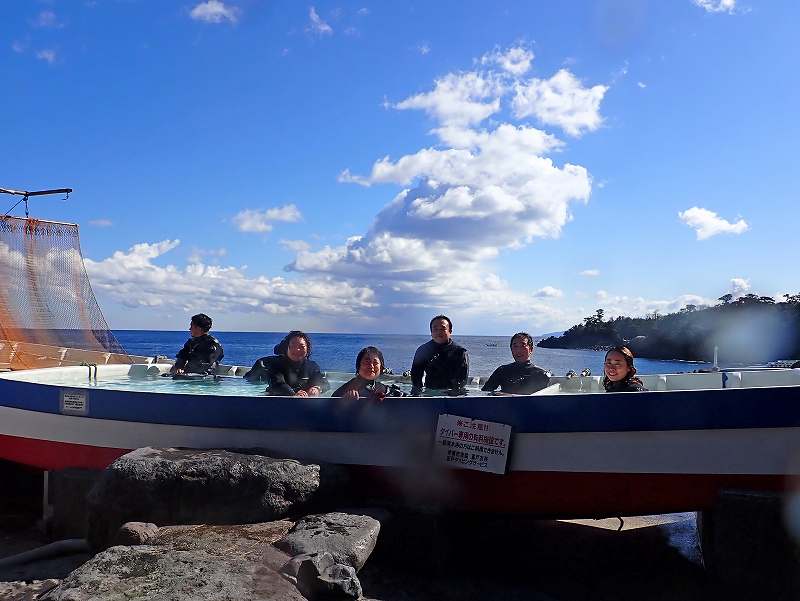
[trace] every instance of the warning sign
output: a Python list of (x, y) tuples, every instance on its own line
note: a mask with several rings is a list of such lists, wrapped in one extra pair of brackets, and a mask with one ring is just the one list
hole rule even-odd
[(82, 390), (61, 390), (61, 412), (65, 414), (82, 415), (87, 415), (88, 413), (86, 391)]
[(435, 435), (434, 459), (438, 464), (447, 467), (469, 469), (500, 474), (504, 474), (506, 470), (511, 433), (511, 426), (503, 424), (446, 414), (440, 414)]

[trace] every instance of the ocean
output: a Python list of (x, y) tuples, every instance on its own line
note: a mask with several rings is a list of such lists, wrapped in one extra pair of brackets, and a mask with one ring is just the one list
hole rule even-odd
[[(309, 333), (312, 343), (312, 358), (326, 371), (355, 372), (355, 357), (363, 346), (377, 346), (383, 353), (387, 367), (397, 374), (410, 370), (412, 358), (417, 347), (429, 340), (429, 336), (419, 335), (353, 334)], [(223, 345), (225, 353), (223, 364), (250, 366), (260, 357), (271, 355), (274, 346), (286, 333), (260, 332), (223, 332), (211, 330)], [(509, 348), (510, 336), (457, 336), (453, 338), (470, 352), (470, 376), (489, 376), (497, 366), (513, 361)], [(164, 355), (173, 358), (190, 335), (184, 331), (114, 330), (115, 335), (128, 353), (146, 356)], [(564, 375), (571, 369), (577, 372), (589, 367), (593, 375), (601, 375), (604, 352), (579, 349), (550, 349), (537, 347), (534, 352), (533, 362), (555, 375)], [(704, 363), (637, 358), (635, 364), (640, 374), (689, 372), (709, 364)]]

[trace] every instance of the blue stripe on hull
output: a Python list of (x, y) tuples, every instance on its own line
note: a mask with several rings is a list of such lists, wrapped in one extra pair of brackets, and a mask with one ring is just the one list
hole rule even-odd
[[(612, 394), (577, 394), (524, 397), (477, 397), (389, 399), (380, 405), (326, 398), (241, 397), (144, 393), (86, 388), (89, 411), (88, 417), (150, 423), (256, 429), (349, 432), (431, 431), (439, 414), (446, 413), (509, 424), (518, 432), (579, 432), (791, 427), (800, 426), (800, 387), (786, 387)], [(60, 413), (59, 392), (69, 388), (3, 379), (0, 383), (0, 405), (52, 413)]]

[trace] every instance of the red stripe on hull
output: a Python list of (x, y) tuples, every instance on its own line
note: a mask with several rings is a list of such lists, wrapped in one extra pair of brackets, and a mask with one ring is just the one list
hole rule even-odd
[[(641, 515), (706, 509), (712, 507), (720, 491), (726, 489), (778, 491), (788, 489), (788, 478), (777, 475), (760, 475), (633, 474), (581, 472), (512, 472), (506, 475), (498, 475), (468, 470), (415, 470), (366, 466), (350, 466), (353, 487), (365, 495), (394, 499), (400, 504), (424, 504), (469, 511), (528, 514), (544, 517), (600, 517), (614, 515)], [(0, 434), (0, 458), (41, 469), (54, 470), (75, 467), (102, 469), (130, 450), (39, 440)]]
[(50, 441), (5, 435), (0, 435), (0, 458), (14, 462), (46, 470), (56, 470), (74, 467), (94, 469), (104, 469), (117, 458), (130, 451), (123, 449)]

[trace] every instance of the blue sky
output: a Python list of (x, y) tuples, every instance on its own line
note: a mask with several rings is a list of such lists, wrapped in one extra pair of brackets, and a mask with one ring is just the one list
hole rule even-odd
[(115, 1), (32, 1), (1, 4), (0, 65), (4, 86), (0, 116), (0, 188), (73, 187), (72, 198), (33, 200), (36, 216), (80, 223), (87, 269), (108, 321), (114, 328), (183, 329), (191, 313), (209, 312), (219, 330), (286, 330), (422, 333), (433, 314), (447, 312), (462, 334), (505, 334), (523, 328), (535, 333), (564, 329), (600, 307), (613, 315), (677, 310), (687, 303), (711, 302), (726, 292), (776, 295), (800, 291), (795, 261), (799, 253), (796, 182), (800, 86), (797, 80), (799, 3), (700, 0), (545, 3), (515, 2), (270, 2), (259, 0)]

